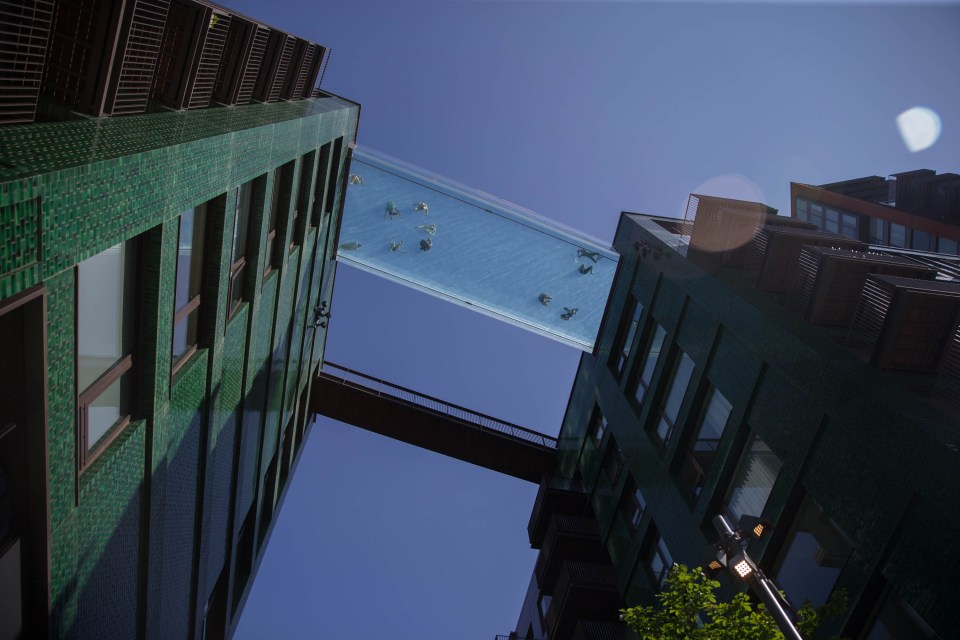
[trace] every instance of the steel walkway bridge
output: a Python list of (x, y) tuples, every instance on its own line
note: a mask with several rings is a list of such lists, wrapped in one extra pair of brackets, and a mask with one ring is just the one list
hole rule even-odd
[(367, 375), (329, 362), (324, 362), (311, 391), (311, 411), (410, 444), (531, 482), (539, 483), (542, 476), (553, 472), (557, 454), (557, 439)]

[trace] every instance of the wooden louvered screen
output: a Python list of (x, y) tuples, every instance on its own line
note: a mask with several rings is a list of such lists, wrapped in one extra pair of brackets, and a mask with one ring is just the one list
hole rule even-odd
[(94, 108), (95, 96), (103, 90), (101, 78), (109, 64), (104, 48), (100, 44), (105, 41), (109, 32), (116, 28), (119, 17), (118, 11), (107, 0), (59, 0), (55, 4), (44, 73), (42, 91), (54, 99), (79, 110), (99, 115), (99, 109)]
[(271, 30), (256, 24), (251, 44), (244, 66), (235, 104), (247, 104), (252, 100), (257, 80), (262, 64)]
[(115, 82), (111, 81), (107, 92), (108, 96), (101, 115), (114, 115), (143, 113), (146, 109), (154, 76), (170, 0), (135, 0), (131, 5), (130, 24), (120, 62), (119, 76)]
[(314, 53), (314, 44), (300, 39), (296, 39), (286, 77), (280, 97), (286, 100), (299, 99), (302, 95), (303, 87), (306, 83), (306, 78)]
[(34, 121), (43, 74), (46, 51), (53, 13), (53, 0), (0, 0), (0, 124), (28, 123)]
[(291, 60), (296, 42), (296, 38), (280, 31), (271, 31), (256, 80), (252, 99), (262, 102), (272, 102), (280, 99), (281, 92)]
[(850, 326), (846, 342), (847, 347), (865, 361), (870, 361), (875, 347), (880, 337), (887, 314), (893, 299), (894, 290), (876, 277), (868, 277), (861, 292), (853, 320)]
[(186, 107), (190, 109), (209, 106), (212, 99), (218, 71), (226, 43), (231, 17), (225, 14), (211, 13), (204, 31), (205, 35), (200, 55), (193, 78), (192, 89), (187, 100)]

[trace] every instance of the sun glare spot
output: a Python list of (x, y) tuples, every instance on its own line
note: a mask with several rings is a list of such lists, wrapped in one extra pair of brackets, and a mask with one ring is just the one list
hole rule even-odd
[(918, 106), (904, 111), (896, 117), (896, 123), (903, 141), (909, 151), (914, 152), (925, 150), (935, 144), (940, 135), (942, 126), (940, 116), (934, 111), (926, 107)]

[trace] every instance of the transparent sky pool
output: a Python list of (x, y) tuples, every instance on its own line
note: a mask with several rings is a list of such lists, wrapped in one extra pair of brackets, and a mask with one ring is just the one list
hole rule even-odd
[[(617, 265), (618, 255), (608, 247), (524, 209), (372, 151), (360, 148), (354, 151), (338, 247), (338, 260), (487, 314), (590, 352), (593, 348)], [(541, 293), (549, 297), (548, 305), (541, 302)], [(418, 203), (426, 204), (426, 210), (418, 210)]]

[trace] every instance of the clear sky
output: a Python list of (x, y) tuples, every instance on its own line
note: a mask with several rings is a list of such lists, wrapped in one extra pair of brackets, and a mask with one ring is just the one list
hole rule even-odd
[[(334, 49), (323, 88), (362, 103), (359, 142), (506, 199), (610, 242), (621, 210), (679, 216), (690, 191), (759, 200), (788, 213), (790, 180), (814, 184), (921, 168), (960, 172), (960, 8), (957, 4), (825, 3), (796, 2), (700, 3), (599, 2), (223, 0), (231, 7)], [(536, 490), (535, 486), (322, 419), (308, 440), (237, 632), (237, 638), (486, 639), (513, 630), (535, 561), (524, 532)], [(329, 360), (550, 434), (558, 431), (579, 355), (575, 350), (344, 267), (338, 273), (327, 350)], [(931, 148), (911, 154), (896, 129), (896, 115), (918, 104), (936, 111), (943, 121), (942, 135)]]

